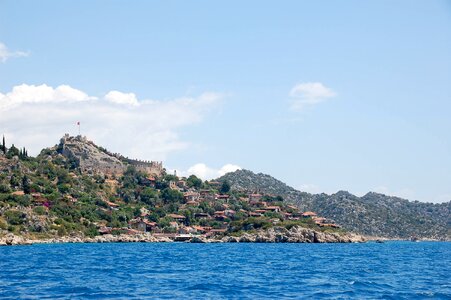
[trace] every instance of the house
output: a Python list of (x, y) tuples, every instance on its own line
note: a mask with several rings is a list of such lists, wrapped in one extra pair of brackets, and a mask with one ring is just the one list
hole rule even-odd
[(263, 215), (261, 213), (253, 212), (249, 212), (249, 217), (260, 217)]
[(211, 232), (212, 227), (206, 226), (205, 227), (201, 226), (192, 226), (194, 230), (195, 229), (197, 233), (204, 234), (209, 232), (210, 230)]
[(192, 201), (196, 201), (200, 199), (200, 193), (192, 191), (189, 191), (184, 193), (184, 197), (185, 201), (189, 202)]
[(31, 195), (33, 198), (33, 204), (36, 206), (42, 206), (49, 207), (49, 200), (47, 198), (43, 197), (41, 193), (32, 193)]
[(290, 220), (292, 218), (292, 214), (287, 212), (284, 212), (283, 215), (284, 219)]
[(202, 219), (211, 219), (211, 216), (207, 213), (195, 213), (194, 216), (195, 218)]
[(197, 232), (197, 230), (192, 227), (188, 226), (184, 226), (182, 227), (178, 227), (180, 228), (176, 231), (180, 234), (192, 234)]
[(175, 220), (180, 222), (184, 222), (186, 218), (185, 216), (176, 214), (168, 214), (168, 218), (169, 217)]
[(119, 206), (120, 205), (107, 200), (104, 200), (105, 203), (112, 209), (117, 209)]
[(157, 223), (141, 218), (138, 217), (138, 218), (132, 220), (131, 219), (129, 223), (131, 227), (131, 228), (142, 232), (148, 232), (152, 231), (156, 226), (157, 228)]
[(180, 188), (183, 189), (187, 188), (187, 185), (185, 180), (181, 180), (177, 181), (176, 185)]
[(215, 200), (228, 200), (230, 196), (231, 195), (223, 194), (216, 194), (215, 196)]
[(280, 207), (278, 206), (268, 206), (264, 208), (264, 210), (269, 211), (276, 212), (280, 212)]
[(170, 227), (177, 229), (179, 228), (179, 224), (178, 223), (173, 221), (174, 222), (171, 222), (169, 223)]
[(169, 187), (170, 189), (179, 191), (179, 189), (176, 183), (177, 182), (171, 181), (170, 180)]
[(200, 204), (196, 201), (192, 200), (188, 201), (186, 203), (187, 206), (197, 206)]
[(12, 192), (11, 194), (15, 196), (21, 196), (25, 195), (24, 191), (19, 190), (19, 191)]
[(236, 212), (236, 211), (229, 209), (228, 209), (224, 211), (224, 215), (230, 218), (233, 218), (235, 216)]
[(223, 220), (228, 217), (226, 216), (224, 211), (217, 211), (215, 212), (214, 213), (214, 218), (217, 220)]
[(142, 184), (143, 184), (150, 187), (155, 187), (156, 183), (156, 178), (153, 176), (149, 176), (142, 179)]
[(307, 211), (307, 212), (302, 213), (302, 217), (306, 218), (311, 217), (309, 218), (314, 217), (318, 215), (316, 213), (311, 211)]
[(312, 218), (315, 222), (317, 224), (322, 224), (326, 223), (326, 221), (327, 219), (323, 217), (312, 217)]
[(111, 227), (103, 226), (99, 228), (98, 231), (99, 233), (103, 235), (104, 234), (111, 234), (112, 230), (112, 228)]

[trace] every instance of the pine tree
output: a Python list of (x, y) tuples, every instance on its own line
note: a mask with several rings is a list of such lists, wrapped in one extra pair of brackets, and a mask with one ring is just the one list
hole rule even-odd
[(2, 144), (1, 149), (2, 150), (5, 155), (6, 153), (6, 146), (5, 141), (5, 137), (3, 134), (3, 140)]
[(30, 194), (31, 190), (30, 181), (26, 175), (24, 175), (22, 179), (22, 187), (25, 194)]

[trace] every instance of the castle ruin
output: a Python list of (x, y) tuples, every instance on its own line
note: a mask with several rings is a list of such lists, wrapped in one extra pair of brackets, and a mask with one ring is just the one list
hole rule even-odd
[(66, 133), (61, 139), (57, 150), (66, 157), (75, 161), (80, 169), (88, 172), (119, 176), (125, 172), (129, 166), (133, 166), (139, 171), (143, 172), (150, 175), (159, 176), (163, 173), (163, 166), (162, 162), (137, 160), (126, 158), (121, 155), (116, 153), (112, 153), (105, 149), (96, 145), (85, 137), (80, 135), (73, 137)]

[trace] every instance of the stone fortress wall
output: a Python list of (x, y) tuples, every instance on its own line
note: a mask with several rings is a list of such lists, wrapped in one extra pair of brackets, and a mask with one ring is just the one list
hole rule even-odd
[(112, 153), (88, 140), (85, 136), (69, 136), (69, 134), (65, 134), (61, 140), (59, 147), (62, 154), (67, 157), (71, 157), (76, 159), (81, 170), (90, 172), (101, 173), (107, 175), (122, 175), (127, 169), (129, 165), (134, 166), (139, 171), (152, 175), (160, 176), (163, 172), (163, 166), (162, 162), (150, 161), (144, 161), (125, 158), (121, 155), (117, 153)]

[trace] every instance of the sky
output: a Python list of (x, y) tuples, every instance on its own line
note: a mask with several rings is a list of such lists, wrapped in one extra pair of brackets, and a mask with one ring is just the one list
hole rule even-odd
[(34, 156), (43, 148), (57, 144), (64, 133), (78, 134), (77, 121), (81, 123), (81, 134), (110, 150), (134, 158), (163, 161), (165, 167), (182, 175), (193, 173), (207, 180), (240, 168), (269, 174), (302, 191), (333, 193), (343, 189), (358, 195), (373, 191), (419, 201), (442, 202), (451, 200), (451, 5), (448, 1), (200, 1), (120, 1), (116, 0), (54, 1), (0, 0), (0, 133), (5, 135), (7, 143), (27, 147)]

